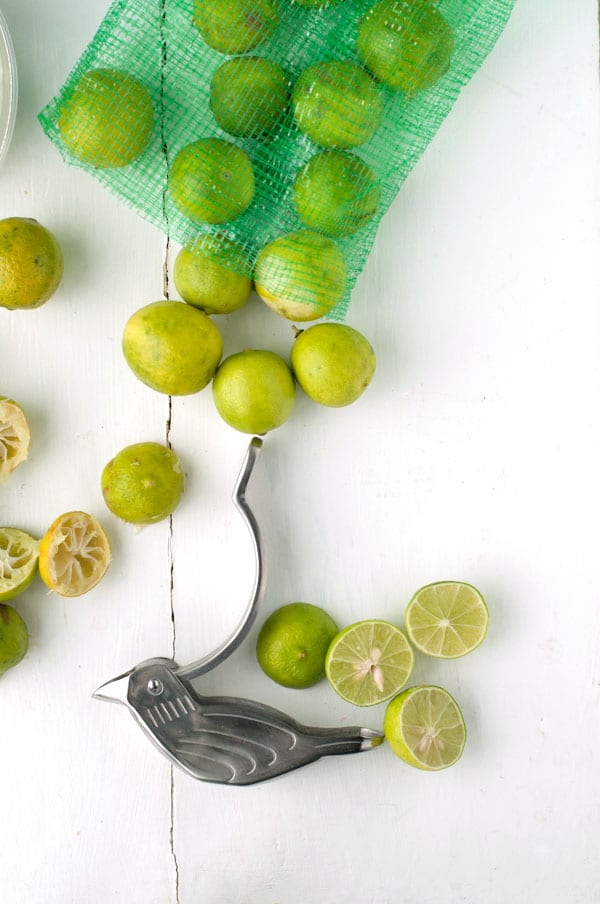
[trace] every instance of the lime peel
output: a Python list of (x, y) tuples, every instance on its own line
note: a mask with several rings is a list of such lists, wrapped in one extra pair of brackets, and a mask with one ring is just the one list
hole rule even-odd
[(12, 400), (0, 397), (0, 483), (5, 483), (11, 473), (28, 457), (30, 442), (30, 430), (24, 413), (20, 406)]

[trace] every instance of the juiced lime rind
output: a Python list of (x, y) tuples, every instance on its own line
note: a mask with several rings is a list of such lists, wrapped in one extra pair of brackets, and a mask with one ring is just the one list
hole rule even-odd
[(38, 571), (38, 564), (40, 543), (24, 531), (14, 528), (5, 528), (0, 528), (0, 602), (5, 602), (18, 596), (29, 587)]
[[(361, 706), (375, 705), (391, 698), (403, 687), (411, 675), (414, 663), (414, 654), (404, 633), (396, 626), (384, 620), (372, 619), (353, 624), (341, 631), (332, 642), (327, 654), (325, 665), (327, 678), (338, 695), (348, 702)], [(379, 650), (379, 655), (372, 655)], [(379, 667), (380, 673), (374, 671)], [(367, 666), (372, 661), (372, 667)]]
[(471, 584), (452, 581), (442, 581), (426, 585), (415, 593), (407, 607), (405, 615), (405, 625), (410, 640), (419, 651), (437, 659), (452, 659), (459, 658), (475, 650), (485, 639), (489, 625), (489, 610), (481, 592)]
[(386, 739), (396, 754), (408, 764), (426, 771), (438, 771), (454, 764), (461, 757), (466, 741), (466, 727), (462, 713), (456, 701), (445, 689), (435, 686), (416, 686), (405, 690), (389, 703), (384, 718), (384, 731)]
[(22, 618), (16, 610), (10, 606), (0, 603), (0, 676), (21, 662), (27, 652), (29, 641), (29, 636), (27, 626)]
[(72, 511), (60, 515), (52, 524), (40, 542), (40, 553), (39, 566), (41, 578), (51, 590), (64, 597), (74, 598), (82, 595), (93, 589), (104, 576), (111, 562), (111, 548), (109, 538), (100, 523), (93, 516), (81, 511)]
[(0, 396), (0, 484), (4, 483), (15, 469), (28, 458), (31, 436), (25, 414), (20, 406), (12, 400)]

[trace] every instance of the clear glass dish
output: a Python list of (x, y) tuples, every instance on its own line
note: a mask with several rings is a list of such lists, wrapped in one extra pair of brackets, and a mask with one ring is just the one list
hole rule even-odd
[(17, 75), (16, 62), (12, 42), (5, 19), (0, 10), (0, 163), (4, 157), (11, 141), (14, 125), (17, 103)]

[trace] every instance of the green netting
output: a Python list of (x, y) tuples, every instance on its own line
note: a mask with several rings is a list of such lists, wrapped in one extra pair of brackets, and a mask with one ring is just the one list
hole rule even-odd
[(512, 10), (514, 0), (391, 0), (349, 0), (321, 6), (313, 0), (116, 0), (57, 97), (39, 115), (43, 127), (68, 161), (89, 170), (117, 195), (182, 245), (207, 232), (227, 237), (241, 247), (224, 244), (221, 256), (235, 270), (253, 275), (261, 295), (296, 320), (324, 314), (341, 320), (347, 311), (351, 290), (371, 248), (378, 223), (467, 82), (493, 46)]

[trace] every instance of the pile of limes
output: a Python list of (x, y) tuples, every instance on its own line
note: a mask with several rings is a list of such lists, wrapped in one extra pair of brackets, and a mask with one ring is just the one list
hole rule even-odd
[(413, 647), (421, 653), (440, 659), (457, 659), (476, 649), (486, 637), (489, 620), (488, 608), (481, 593), (474, 586), (461, 582), (445, 581), (426, 585), (414, 594), (405, 611), (405, 632), (389, 621), (373, 619), (357, 622), (340, 631), (330, 615), (320, 607), (305, 603), (292, 603), (279, 608), (266, 619), (258, 635), (256, 653), (261, 668), (273, 680), (286, 687), (303, 688), (313, 685), (326, 676), (333, 689), (346, 701), (357, 706), (369, 706), (389, 701), (384, 718), (384, 733), (393, 751), (407, 763), (425, 770), (438, 770), (454, 764), (462, 754), (466, 738), (465, 723), (459, 706), (449, 693), (441, 687), (421, 685), (404, 689), (414, 667)]

